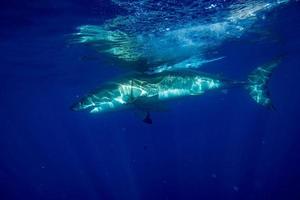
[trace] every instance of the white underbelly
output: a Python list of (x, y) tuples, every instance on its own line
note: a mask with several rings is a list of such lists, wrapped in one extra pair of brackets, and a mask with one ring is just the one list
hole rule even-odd
[(190, 90), (186, 89), (169, 89), (165, 90), (159, 90), (158, 94), (158, 98), (161, 100), (173, 98), (185, 96), (192, 95)]

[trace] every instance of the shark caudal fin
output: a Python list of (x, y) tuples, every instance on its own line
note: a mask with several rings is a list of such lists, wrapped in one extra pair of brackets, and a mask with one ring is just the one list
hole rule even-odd
[(246, 87), (246, 88), (249, 92), (249, 94), (254, 101), (259, 104), (268, 107), (274, 110), (274, 106), (272, 104), (269, 91), (267, 85), (271, 76), (272, 76), (273, 71), (279, 64), (281, 60), (282, 59), (277, 59), (273, 61), (257, 68), (248, 76), (248, 83)]

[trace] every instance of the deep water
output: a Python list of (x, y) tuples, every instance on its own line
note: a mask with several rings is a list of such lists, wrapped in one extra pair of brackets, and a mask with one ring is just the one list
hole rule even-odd
[(203, 66), (202, 70), (208, 73), (213, 73), (243, 81), (255, 67), (277, 56), (282, 56), (282, 63), (275, 71), (269, 84), (272, 100), (277, 110), (272, 111), (254, 103), (243, 88), (234, 88), (227, 91), (217, 91), (198, 97), (192, 97), (170, 102), (169, 111), (152, 113), (153, 125), (144, 124), (134, 111), (115, 112), (96, 115), (71, 111), (69, 107), (76, 99), (114, 77), (126, 74), (129, 70), (108, 65), (101, 56), (90, 48), (83, 45), (75, 45), (68, 42), (76, 27), (85, 24), (100, 24), (118, 14), (127, 13), (124, 9), (118, 8), (107, 0), (20, 1), (12, 0), (2, 2), (0, 17), (0, 200), (30, 199), (57, 200), (64, 199), (81, 200), (175, 200), (198, 199), (281, 200), (285, 199), (296, 200), (300, 199), (300, 83), (299, 57), (300, 43), (300, 3), (294, 0), (281, 8), (269, 13), (269, 23), (265, 26), (269, 33), (270, 40), (258, 40), (253, 35), (237, 40), (226, 41), (218, 49), (219, 55), (225, 55), (226, 59)]

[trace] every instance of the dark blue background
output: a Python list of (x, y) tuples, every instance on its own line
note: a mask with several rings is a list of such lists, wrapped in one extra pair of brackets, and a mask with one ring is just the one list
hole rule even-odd
[(151, 127), (141, 122), (134, 113), (129, 111), (96, 115), (71, 112), (68, 107), (76, 100), (76, 95), (81, 95), (125, 71), (101, 63), (101, 59), (92, 59), (95, 53), (88, 48), (68, 44), (68, 34), (74, 32), (76, 26), (83, 24), (101, 24), (104, 20), (124, 11), (114, 7), (106, 0), (24, 1), (11, 0), (1, 2), (0, 23), (0, 56), (1, 60), (0, 81), (0, 200), (13, 199), (100, 199), (111, 200), (128, 199), (132, 200), (219, 199), (290, 199), (300, 199), (300, 109), (299, 60), (300, 8), (299, 3), (291, 3), (270, 16), (275, 21), (266, 28), (274, 35), (276, 43), (258, 42), (253, 38), (246, 38), (242, 41), (231, 41), (221, 47), (220, 52), (227, 56), (225, 60), (203, 67), (205, 71), (225, 75), (232, 78), (243, 79), (255, 66), (269, 60), (276, 55), (284, 55), (283, 62), (275, 72), (270, 83), (270, 89), (277, 111), (272, 112), (255, 104), (243, 89), (234, 89), (225, 94), (221, 92), (212, 93), (205, 96), (189, 98), (170, 103), (170, 112), (152, 113), (154, 123)]

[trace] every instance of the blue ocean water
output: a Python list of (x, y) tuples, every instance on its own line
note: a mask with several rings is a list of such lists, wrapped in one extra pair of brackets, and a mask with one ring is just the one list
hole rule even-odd
[[(241, 1), (152, 1), (138, 0), (133, 2), (116, 0), (103, 0), (21, 1), (2, 2), (0, 17), (0, 47), (1, 54), (0, 89), (0, 199), (94, 199), (117, 200), (233, 199), (253, 200), (258, 199), (300, 199), (300, 146), (300, 129), (299, 125), (300, 111), (299, 61), (300, 5), (297, 1), (269, 1), (275, 5), (284, 2), (282, 6), (270, 6), (260, 14), (254, 5), (265, 5), (263, 1), (250, 1), (246, 4)], [(170, 102), (168, 112), (152, 112), (153, 125), (146, 124), (131, 110), (93, 115), (87, 113), (73, 112), (68, 108), (81, 96), (113, 78), (129, 73), (133, 69), (123, 68), (88, 45), (72, 43), (74, 35), (82, 25), (101, 25), (109, 23), (118, 16), (128, 16), (114, 23), (114, 30), (121, 30), (134, 36), (149, 48), (137, 49), (152, 60), (197, 54), (199, 49), (204, 49), (203, 55), (211, 51), (214, 57), (225, 56), (225, 58), (202, 66), (198, 70), (243, 81), (255, 67), (276, 57), (282, 57), (282, 62), (274, 72), (269, 84), (272, 100), (276, 110), (272, 111), (254, 103), (246, 91), (241, 88), (213, 92), (197, 97), (189, 97)], [(231, 20), (227, 29), (220, 32), (213, 31), (207, 32), (207, 24), (215, 23), (224, 18)], [(186, 50), (182, 40), (177, 38), (179, 34), (193, 33), (191, 43), (196, 41), (196, 47)], [(243, 20), (236, 22), (233, 16)], [(253, 13), (249, 12), (244, 8), (251, 8)], [(159, 41), (159, 52), (155, 49)], [(151, 56), (147, 54), (150, 47)], [(180, 15), (177, 9), (183, 10)]]

